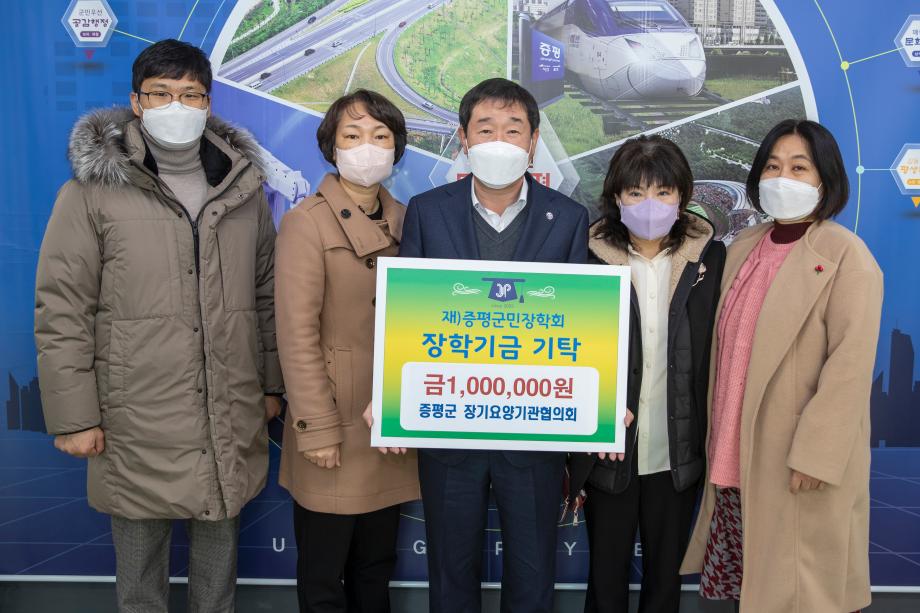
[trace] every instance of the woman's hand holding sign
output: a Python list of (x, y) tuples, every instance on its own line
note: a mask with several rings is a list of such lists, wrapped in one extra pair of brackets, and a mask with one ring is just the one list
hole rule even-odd
[[(597, 454), (600, 460), (608, 459), (612, 461), (623, 461), (625, 457), (625, 453), (613, 453), (599, 452)], [(624, 424), (628, 429), (635, 419), (634, 413), (631, 410), (627, 409), (624, 419)]]
[[(403, 447), (377, 447), (378, 451), (383, 454), (391, 453), (399, 455), (407, 453), (407, 448)], [(369, 402), (363, 414), (363, 418), (369, 429), (373, 427), (372, 404)]]

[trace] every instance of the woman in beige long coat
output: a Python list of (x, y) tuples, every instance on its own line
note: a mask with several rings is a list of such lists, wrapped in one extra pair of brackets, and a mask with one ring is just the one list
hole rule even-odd
[(848, 613), (870, 603), (868, 558), (869, 468), (869, 399), (882, 301), (882, 273), (861, 239), (830, 219), (841, 211), (848, 197), (848, 183), (839, 150), (830, 132), (815, 122), (786, 120), (769, 132), (755, 157), (747, 185), (752, 203), (777, 221), (745, 230), (729, 248), (718, 311), (711, 371), (709, 461), (703, 501), (682, 572), (701, 573), (701, 595), (710, 598), (740, 600), (740, 611), (750, 613)]
[(316, 134), (323, 157), (336, 166), (339, 173), (326, 175), (316, 192), (283, 217), (276, 248), (276, 314), (282, 372), (291, 383), (287, 388), (289, 405), (285, 423), (280, 482), (294, 497), (294, 523), (298, 552), (297, 580), (300, 611), (339, 611), (384, 612), (389, 610), (388, 584), (395, 564), (400, 503), (419, 498), (415, 454), (382, 454), (370, 447), (370, 432), (361, 415), (371, 398), (377, 257), (396, 256), (405, 209), (379, 183), (388, 177), (405, 149), (406, 129), (401, 111), (377, 93), (360, 90), (338, 100), (330, 107)]

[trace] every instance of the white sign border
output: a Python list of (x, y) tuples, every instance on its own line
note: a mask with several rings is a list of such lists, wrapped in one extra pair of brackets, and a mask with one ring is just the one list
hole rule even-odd
[[(625, 448), (625, 433), (626, 396), (628, 375), (629, 317), (630, 313), (631, 275), (629, 266), (474, 260), (380, 257), (377, 261), (375, 325), (371, 441), (372, 447), (394, 447), (479, 450), (583, 452), (623, 452)], [(492, 269), (506, 273), (543, 273), (619, 277), (621, 285), (619, 312), (619, 339), (617, 353), (615, 443), (601, 444), (595, 442), (461, 439), (414, 437), (384, 437), (381, 432), (383, 387), (384, 343), (386, 332), (386, 289), (389, 269), (414, 269), (456, 271), (480, 271)]]

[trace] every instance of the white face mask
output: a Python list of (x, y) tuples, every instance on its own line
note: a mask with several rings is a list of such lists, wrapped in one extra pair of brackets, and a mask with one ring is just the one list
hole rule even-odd
[(163, 107), (143, 109), (142, 122), (145, 129), (155, 139), (163, 143), (174, 145), (186, 145), (200, 139), (204, 131), (208, 116), (208, 108), (200, 109), (186, 106), (177, 101), (175, 101)]
[(391, 175), (395, 157), (395, 148), (384, 148), (370, 143), (366, 143), (353, 148), (345, 149), (336, 148), (336, 163), (340, 176), (352, 183), (365, 187), (369, 187), (379, 183)]
[(507, 142), (496, 140), (475, 145), (468, 149), (468, 156), (473, 175), (484, 185), (493, 189), (501, 189), (515, 182), (523, 176), (529, 165), (530, 152)]
[(782, 177), (761, 180), (759, 184), (760, 206), (766, 214), (777, 220), (788, 222), (802, 220), (808, 217), (817, 207), (820, 201), (820, 189), (804, 182)]

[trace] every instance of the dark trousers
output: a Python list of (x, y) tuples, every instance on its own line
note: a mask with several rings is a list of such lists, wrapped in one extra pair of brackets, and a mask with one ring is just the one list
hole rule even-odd
[(679, 609), (681, 581), (679, 569), (688, 544), (697, 494), (696, 486), (682, 492), (675, 491), (670, 471), (638, 477), (635, 460), (630, 484), (624, 492), (612, 495), (587, 485), (585, 508), (590, 551), (590, 564), (585, 609), (585, 613), (626, 613), (628, 609), (629, 579), (637, 527), (642, 548), (642, 579), (639, 613), (677, 613)]
[(497, 505), (502, 531), (503, 565), (501, 611), (505, 613), (547, 613), (552, 612), (558, 520), (564, 464), (564, 454), (539, 454), (507, 452), (473, 451), (463, 454), (461, 461), (444, 462), (439, 455), (444, 452), (419, 450), (419, 474), (426, 521), (430, 612), (435, 613), (468, 613), (481, 611), (481, 569), (490, 487)]
[(399, 520), (399, 505), (359, 515), (341, 515), (313, 512), (302, 507), (294, 502), (294, 528), (298, 551), (297, 574), (297, 588), (300, 613), (386, 613), (390, 612), (389, 583), (396, 563), (396, 543)]

